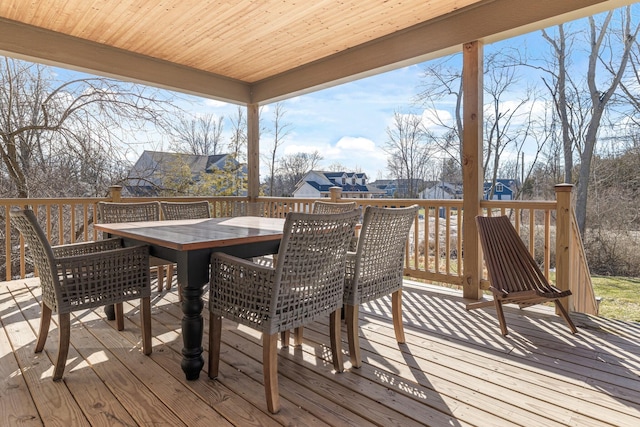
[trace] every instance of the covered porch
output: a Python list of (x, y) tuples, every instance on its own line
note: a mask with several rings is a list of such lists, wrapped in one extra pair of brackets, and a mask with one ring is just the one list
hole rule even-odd
[[(0, 53), (30, 60), (145, 84), (247, 106), (247, 141), (248, 201), (254, 201), (260, 196), (260, 135), (259, 108), (263, 105), (457, 52), (463, 52), (463, 132), (460, 144), (464, 198), (460, 215), (465, 225), (460, 232), (465, 244), (464, 268), (459, 273), (465, 298), (482, 298), (483, 280), (482, 262), (474, 218), (482, 213), (483, 93), (483, 45), (633, 3), (633, 0), (541, 0), (534, 3), (527, 0), (468, 0), (350, 1), (336, 2), (328, 0), (314, 2), (313, 8), (301, 3), (272, 0), (247, 4), (195, 2), (186, 1), (166, 7), (131, 0), (106, 4), (100, 1), (56, 0), (39, 6), (16, 0), (0, 4)], [(559, 261), (558, 288), (565, 290), (572, 286), (567, 261), (575, 257), (570, 253), (573, 230), (563, 225), (558, 238), (565, 254)], [(563, 224), (569, 224), (572, 211), (558, 208)]]
[(399, 346), (395, 341), (388, 299), (361, 307), (360, 330), (364, 366), (354, 370), (347, 361), (344, 374), (332, 371), (327, 322), (306, 328), (303, 346), (279, 349), (282, 410), (274, 416), (267, 411), (263, 396), (260, 335), (226, 322), (221, 357), (220, 377), (214, 381), (203, 375), (196, 381), (186, 381), (180, 366), (182, 342), (180, 335), (181, 310), (176, 292), (155, 293), (152, 300), (153, 352), (149, 358), (140, 352), (139, 318), (137, 304), (125, 306), (125, 330), (118, 333), (113, 323), (105, 320), (101, 310), (82, 312), (72, 318), (71, 348), (64, 382), (52, 382), (52, 361), (57, 349), (57, 333), (53, 328), (43, 354), (33, 354), (39, 313), (39, 280), (24, 279), (0, 283), (0, 317), (3, 327), (0, 336), (0, 401), (4, 422), (14, 425), (341, 425), (532, 426), (603, 425), (634, 426), (640, 424), (640, 326), (581, 314), (572, 314), (580, 332), (574, 336), (548, 306), (522, 310), (505, 308), (511, 334), (502, 338), (492, 309), (466, 312), (460, 291), (405, 281), (404, 315), (407, 344)]

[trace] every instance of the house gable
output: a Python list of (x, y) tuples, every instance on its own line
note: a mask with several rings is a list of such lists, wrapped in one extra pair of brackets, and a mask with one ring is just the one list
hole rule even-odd
[(158, 196), (158, 191), (162, 186), (163, 180), (166, 175), (173, 173), (173, 170), (177, 164), (186, 165), (189, 169), (191, 178), (194, 182), (199, 180), (202, 173), (213, 173), (216, 169), (220, 170), (224, 168), (227, 161), (231, 159), (237, 165), (239, 164), (227, 154), (211, 155), (194, 155), (190, 154), (152, 151), (145, 150), (141, 155), (129, 172), (127, 178), (124, 183), (124, 193), (134, 196)]

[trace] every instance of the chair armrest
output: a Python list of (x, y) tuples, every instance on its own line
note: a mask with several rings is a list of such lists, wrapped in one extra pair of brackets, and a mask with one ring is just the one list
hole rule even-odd
[(111, 238), (102, 240), (55, 246), (51, 247), (55, 258), (59, 258), (75, 256), (96, 253), (104, 251), (122, 248), (122, 242), (120, 238)]
[(274, 268), (257, 264), (248, 260), (221, 253), (214, 253), (211, 258), (210, 309), (216, 313), (228, 318), (238, 318), (249, 312), (261, 312), (269, 307), (272, 296), (276, 273)]
[(63, 301), (60, 305), (67, 304), (78, 306), (98, 306), (142, 297), (150, 295), (149, 262), (149, 247), (141, 245), (130, 247), (103, 251), (82, 255), (63, 257), (55, 259)]

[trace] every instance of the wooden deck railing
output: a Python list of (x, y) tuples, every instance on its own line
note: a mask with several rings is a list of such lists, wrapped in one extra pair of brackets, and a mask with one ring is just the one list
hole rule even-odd
[[(562, 215), (558, 215), (560, 199), (553, 201), (481, 201), (481, 213), (488, 216), (508, 215), (533, 255), (542, 267), (544, 274), (549, 278), (556, 266), (567, 268), (570, 274), (556, 274), (557, 285), (562, 288), (568, 287), (574, 293), (567, 306), (570, 310), (596, 314), (597, 310), (588, 268), (577, 228), (569, 222), (562, 226)], [(410, 235), (406, 251), (405, 274), (416, 279), (454, 286), (463, 286), (463, 241), (462, 200), (382, 199), (342, 199), (356, 202), (361, 207), (371, 205), (385, 207), (400, 207), (418, 204), (421, 209)], [(3, 227), (6, 242), (4, 250), (6, 280), (24, 277), (29, 271), (25, 259), (24, 244), (6, 220), (11, 209), (29, 205), (36, 211), (48, 237), (53, 245), (98, 239), (100, 237), (93, 227), (97, 202), (102, 201), (121, 201), (125, 202), (159, 200), (185, 201), (206, 200), (211, 203), (213, 215), (217, 217), (229, 216), (234, 202), (247, 199), (242, 197), (134, 198), (122, 198), (118, 188), (113, 188), (109, 197), (99, 198), (35, 199), (0, 199), (0, 223)], [(259, 197), (264, 202), (267, 215), (274, 217), (284, 217), (287, 212), (309, 212), (314, 200), (306, 198)], [(560, 233), (563, 240), (565, 235), (572, 239), (566, 245), (567, 249), (558, 251), (558, 232), (562, 228), (568, 232)], [(488, 289), (489, 283), (486, 277), (479, 278), (481, 288)], [(560, 208), (560, 212), (572, 211), (571, 202), (563, 199), (568, 205)], [(332, 193), (333, 201), (341, 198), (338, 190)]]

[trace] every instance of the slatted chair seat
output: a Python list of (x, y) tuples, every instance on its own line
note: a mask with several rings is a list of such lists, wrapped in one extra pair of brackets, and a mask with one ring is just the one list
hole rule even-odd
[(548, 302), (553, 302), (573, 333), (578, 332), (569, 315), (559, 299), (572, 295), (570, 290), (562, 291), (549, 283), (508, 218), (504, 216), (496, 217), (487, 217), (477, 216), (476, 221), (485, 262), (491, 284), (490, 289), (493, 294), (493, 301), (482, 301), (469, 304), (465, 307), (469, 310), (495, 305), (502, 334), (506, 336), (508, 332), (502, 306), (504, 304), (517, 304), (522, 308)]

